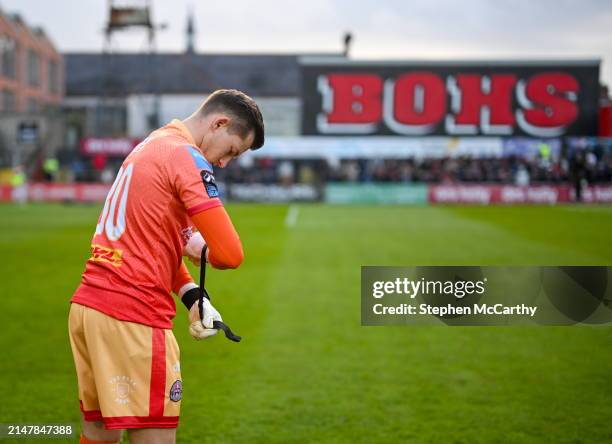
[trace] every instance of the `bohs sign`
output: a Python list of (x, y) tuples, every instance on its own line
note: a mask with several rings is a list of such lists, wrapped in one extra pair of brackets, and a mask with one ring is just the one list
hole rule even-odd
[(302, 64), (303, 98), (302, 133), (306, 135), (402, 135), (417, 136), (436, 135), (459, 136), (529, 136), (541, 138), (567, 136), (588, 136), (597, 134), (599, 80), (599, 61), (536, 62), (426, 62), (404, 63), (345, 61), (325, 64), (324, 59), (303, 59)]

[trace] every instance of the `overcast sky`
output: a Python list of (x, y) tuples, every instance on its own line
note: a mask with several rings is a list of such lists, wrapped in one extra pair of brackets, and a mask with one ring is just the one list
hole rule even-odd
[[(353, 58), (404, 59), (583, 58), (602, 58), (602, 80), (612, 86), (612, 0), (308, 0), (304, 1), (250, 0), (152, 0), (154, 22), (168, 24), (167, 29), (158, 33), (157, 46), (162, 51), (179, 51), (184, 49), (186, 18), (189, 7), (194, 9), (197, 32), (197, 50), (201, 52), (324, 52), (341, 50), (341, 34), (348, 29), (354, 33)], [(103, 46), (102, 30), (107, 17), (107, 0), (0, 0), (1, 7), (8, 12), (18, 12), (31, 24), (43, 27), (62, 51), (100, 51)], [(144, 33), (126, 32), (114, 39), (114, 48), (120, 50), (141, 50), (146, 48)], [(120, 3), (145, 3), (144, 0), (121, 0)]]

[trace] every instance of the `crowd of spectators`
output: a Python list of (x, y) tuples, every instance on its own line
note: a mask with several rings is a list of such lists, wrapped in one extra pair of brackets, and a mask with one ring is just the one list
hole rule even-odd
[[(352, 160), (341, 162), (341, 167), (331, 170), (330, 180), (341, 181), (406, 182), (439, 183), (477, 182), (484, 183), (515, 183), (525, 185), (531, 183), (558, 183), (571, 181), (573, 173), (571, 159), (547, 160), (538, 159), (531, 161), (516, 157), (498, 158), (458, 158), (390, 160), (370, 160), (356, 161)], [(608, 155), (599, 160), (591, 154), (587, 156), (585, 167), (585, 177), (588, 182), (612, 182), (612, 156)]]
[(526, 185), (536, 183), (563, 183), (572, 181), (575, 175), (579, 174), (590, 183), (612, 182), (612, 153), (603, 153), (598, 157), (594, 152), (577, 152), (575, 156), (556, 159), (535, 158), (530, 160), (514, 156), (498, 158), (481, 158), (455, 157), (420, 159), (354, 159), (333, 161), (317, 160), (259, 159), (247, 165), (237, 162), (216, 173), (219, 179), (234, 183), (300, 183), (339, 182), (451, 183), (490, 183)]
[[(488, 158), (460, 157), (396, 159), (286, 159), (246, 157), (233, 162), (225, 169), (215, 169), (216, 180), (236, 183), (289, 184), (293, 183), (320, 184), (327, 182), (378, 182), (411, 183), (489, 183), (526, 185), (536, 183), (565, 183), (573, 181), (577, 175), (589, 183), (599, 183), (612, 182), (612, 151), (575, 150), (570, 155), (554, 157), (539, 157), (528, 158), (515, 156)], [(47, 179), (64, 182), (111, 182), (122, 162), (121, 158), (75, 157), (68, 159), (60, 159), (62, 167), (56, 174), (45, 174)]]

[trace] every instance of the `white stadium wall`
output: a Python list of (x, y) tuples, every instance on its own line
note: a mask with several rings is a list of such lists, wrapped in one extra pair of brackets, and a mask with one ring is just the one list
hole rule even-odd
[[(265, 119), (267, 136), (295, 136), (299, 134), (301, 117), (301, 107), (299, 98), (255, 98), (261, 109)], [(129, 95), (126, 100), (127, 108), (127, 128), (129, 137), (142, 138), (149, 133), (147, 114), (153, 109), (153, 95)], [(187, 95), (170, 94), (159, 96), (160, 125), (174, 118), (185, 118), (195, 110), (207, 96), (201, 95)]]

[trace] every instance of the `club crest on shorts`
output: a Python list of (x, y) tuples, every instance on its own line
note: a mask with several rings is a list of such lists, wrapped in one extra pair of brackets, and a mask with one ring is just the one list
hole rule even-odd
[(200, 173), (207, 195), (211, 198), (219, 197), (219, 193), (218, 188), (215, 182), (214, 177), (210, 172), (206, 170), (202, 170)]
[(111, 385), (111, 389), (114, 394), (114, 400), (117, 404), (124, 405), (130, 403), (130, 394), (134, 391), (136, 383), (128, 376), (115, 376), (108, 381)]
[(170, 389), (169, 397), (171, 401), (176, 402), (180, 401), (182, 398), (182, 381), (180, 380), (176, 380), (172, 385)]

